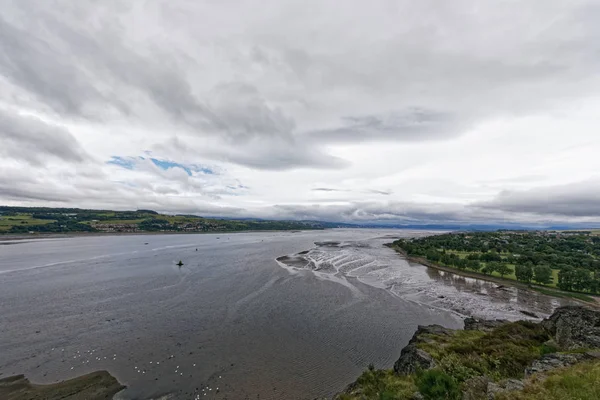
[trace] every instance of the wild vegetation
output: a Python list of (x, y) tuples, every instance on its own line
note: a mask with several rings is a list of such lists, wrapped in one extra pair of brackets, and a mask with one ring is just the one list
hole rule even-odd
[(600, 399), (600, 362), (586, 362), (566, 368), (550, 372), (548, 377), (544, 380), (534, 378), (526, 382), (525, 388), (521, 391), (509, 393), (501, 394), (496, 397), (499, 400), (547, 400), (562, 399), (595, 400)]
[(554, 287), (564, 291), (571, 291), (595, 294), (600, 293), (600, 237), (592, 232), (545, 232), (499, 231), (496, 232), (452, 233), (416, 239), (404, 239), (393, 242), (393, 246), (403, 251), (412, 257), (422, 258), (432, 263), (461, 270), (469, 270), (487, 275), (516, 280), (528, 284), (533, 283), (544, 286)]
[[(571, 348), (559, 346), (551, 332), (541, 324), (527, 321), (498, 323), (493, 329), (477, 330), (450, 330), (440, 327), (431, 331), (425, 330), (417, 332), (411, 341), (421, 353), (403, 351), (401, 359), (431, 357), (433, 361), (427, 367), (417, 368), (411, 373), (398, 369), (398, 362), (393, 370), (377, 370), (371, 366), (335, 400), (400, 400), (404, 399), (449, 400), (467, 399), (474, 400), (494, 399), (517, 400), (535, 400), (600, 399), (600, 355), (585, 347)], [(546, 357), (555, 358), (546, 364), (548, 368), (526, 374), (534, 364)], [(579, 355), (581, 360), (571, 364), (559, 365), (555, 362), (561, 357)], [(512, 389), (506, 383), (513, 383)]]
[(0, 233), (20, 234), (29, 233), (107, 232), (225, 232), (255, 230), (290, 230), (321, 229), (334, 226), (334, 224), (312, 221), (237, 220), (229, 219), (206, 218), (193, 215), (165, 215), (149, 210), (125, 211), (91, 210), (72, 208), (36, 208), (0, 206)]

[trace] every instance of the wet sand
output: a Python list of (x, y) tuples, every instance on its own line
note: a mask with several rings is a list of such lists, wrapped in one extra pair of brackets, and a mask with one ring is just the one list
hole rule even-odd
[(99, 371), (58, 383), (46, 385), (39, 385), (33, 384), (22, 375), (13, 376), (8, 378), (0, 379), (0, 398), (6, 400), (85, 400), (96, 399), (94, 400), (111, 399), (117, 393), (125, 388), (113, 377), (107, 371)]

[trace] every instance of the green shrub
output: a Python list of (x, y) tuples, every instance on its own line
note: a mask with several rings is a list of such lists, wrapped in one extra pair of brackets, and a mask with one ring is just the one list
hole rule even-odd
[(557, 346), (558, 345), (556, 345), (552, 343), (543, 343), (540, 348), (540, 355), (544, 355), (548, 354), (555, 353), (559, 350)]
[(439, 362), (439, 367), (447, 374), (451, 376), (458, 382), (462, 382), (470, 378), (480, 375), (479, 368), (477, 370), (467, 365), (473, 363), (467, 363), (464, 357), (459, 357), (456, 353), (452, 353), (443, 357)]
[(458, 384), (454, 378), (440, 370), (434, 369), (423, 372), (419, 375), (416, 382), (419, 390), (426, 400), (452, 400), (459, 399), (461, 395)]
[(413, 393), (417, 390), (412, 376), (401, 376), (394, 374), (392, 370), (383, 370), (367, 369), (356, 381), (348, 392), (337, 396), (335, 400), (403, 400), (411, 397)]

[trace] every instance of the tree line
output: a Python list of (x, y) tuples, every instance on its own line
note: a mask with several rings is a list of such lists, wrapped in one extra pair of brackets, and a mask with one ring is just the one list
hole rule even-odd
[[(557, 287), (563, 290), (596, 293), (600, 293), (600, 239), (587, 232), (568, 233), (548, 232), (498, 232), (456, 233), (439, 235), (416, 239), (401, 239), (392, 244), (401, 248), (410, 256), (425, 258), (431, 262), (464, 270), (468, 269), (490, 275), (496, 272), (502, 277), (513, 273), (518, 281), (526, 283), (534, 282), (543, 285), (554, 283), (553, 269), (558, 270)], [(456, 252), (464, 253), (462, 258)]]

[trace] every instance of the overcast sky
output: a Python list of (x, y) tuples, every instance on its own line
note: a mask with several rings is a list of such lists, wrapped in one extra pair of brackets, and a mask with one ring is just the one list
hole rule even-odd
[(596, 0), (466, 0), (372, 1), (278, 0), (273, 1), (193, 0), (0, 0), (0, 204), (10, 205), (126, 209), (141, 208), (213, 216), (315, 219), (350, 222), (379, 221), (400, 223), (457, 222), (600, 222), (600, 2)]

